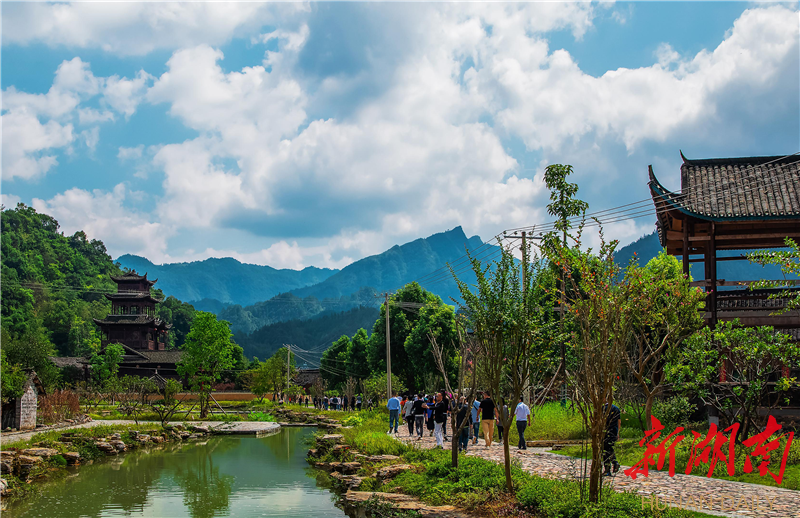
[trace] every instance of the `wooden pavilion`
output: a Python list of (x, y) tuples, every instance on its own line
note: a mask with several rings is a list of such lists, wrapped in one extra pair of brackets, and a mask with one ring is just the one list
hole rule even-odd
[[(704, 263), (704, 279), (694, 280), (693, 285), (703, 287), (707, 293), (705, 319), (708, 325), (715, 326), (717, 322), (738, 319), (746, 326), (770, 325), (800, 340), (800, 317), (797, 311), (774, 315), (785, 306), (786, 299), (769, 299), (775, 290), (752, 290), (747, 287), (756, 280), (732, 279), (718, 279), (717, 262), (747, 260), (744, 253), (731, 255), (730, 251), (742, 251), (785, 247), (784, 238), (800, 238), (800, 156), (732, 158), (695, 160), (686, 158), (681, 152), (681, 192), (671, 192), (662, 185), (649, 166), (650, 189), (657, 215), (657, 228), (661, 244), (669, 254), (682, 256), (684, 273), (689, 274), (690, 262)], [(724, 257), (717, 254), (724, 250)], [(791, 280), (786, 284), (798, 284)], [(779, 293), (796, 290), (792, 288)]]

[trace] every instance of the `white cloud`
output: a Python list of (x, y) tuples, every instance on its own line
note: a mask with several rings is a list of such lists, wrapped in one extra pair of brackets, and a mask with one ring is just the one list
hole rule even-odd
[(94, 152), (99, 141), (99, 128), (100, 127), (96, 126), (92, 128), (81, 132), (80, 135), (84, 143), (91, 152)]
[(9, 180), (19, 178), (30, 180), (45, 174), (58, 163), (56, 157), (47, 151), (68, 146), (74, 139), (72, 124), (61, 125), (52, 119), (43, 125), (35, 115), (23, 108), (17, 108), (2, 115), (3, 134), (2, 145), (2, 158), (3, 180)]
[(117, 157), (122, 161), (141, 158), (143, 153), (144, 145), (140, 145), (135, 147), (119, 147), (119, 149)]
[(8, 194), (0, 194), (0, 204), (7, 208), (14, 208), (17, 204), (21, 202), (21, 198), (19, 196)]
[[(67, 154), (74, 152), (70, 146), (77, 136), (72, 132), (75, 118), (80, 125), (88, 125), (115, 120), (114, 113), (106, 109), (99, 110), (82, 104), (102, 94), (101, 104), (106, 104), (127, 117), (134, 113), (136, 107), (143, 98), (148, 82), (153, 78), (141, 70), (133, 80), (113, 76), (108, 79), (94, 76), (89, 64), (76, 57), (60, 64), (56, 71), (53, 83), (47, 93), (35, 94), (19, 91), (12, 85), (3, 92), (3, 125), (2, 154), (3, 178), (7, 180), (18, 178), (29, 180), (37, 178), (45, 174), (59, 163), (56, 154), (62, 147)], [(90, 151), (94, 151), (99, 141), (99, 127), (95, 126), (79, 133), (80, 139)]]
[(125, 201), (135, 194), (127, 190), (124, 184), (119, 184), (111, 191), (95, 190), (91, 191), (75, 188), (66, 191), (48, 200), (33, 198), (32, 205), (37, 211), (46, 213), (58, 220), (64, 232), (70, 234), (82, 229), (91, 238), (102, 239), (112, 257), (127, 253), (133, 253), (150, 257), (161, 257), (165, 253), (167, 240), (171, 233), (160, 223), (151, 221), (147, 216), (125, 208)]
[(126, 117), (130, 117), (135, 111), (137, 106), (143, 99), (146, 91), (153, 78), (152, 76), (140, 69), (135, 78), (131, 80), (114, 75), (107, 78), (103, 96), (104, 100), (114, 109), (118, 112), (123, 113)]
[(188, 2), (184, 3), (152, 2), (126, 2), (90, 3), (77, 2), (71, 3), (32, 3), (3, 5), (3, 45), (41, 42), (52, 47), (61, 46), (84, 48), (100, 48), (108, 52), (126, 55), (141, 55), (160, 48), (173, 49), (201, 44), (220, 45), (243, 33), (255, 33), (266, 24), (275, 23), (275, 11), (288, 17), (307, 8), (301, 4), (277, 4), (246, 2)]
[(78, 108), (78, 117), (80, 124), (92, 124), (104, 122), (113, 121), (115, 118), (113, 113), (107, 110), (100, 111), (90, 108)]

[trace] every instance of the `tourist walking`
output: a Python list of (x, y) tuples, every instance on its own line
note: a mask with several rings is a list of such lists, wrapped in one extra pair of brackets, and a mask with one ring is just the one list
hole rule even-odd
[(478, 391), (476, 398), (472, 404), (471, 414), (472, 430), (473, 445), (477, 444), (478, 438), (479, 438), (480, 422), (481, 421), (479, 417), (480, 409), (480, 403), (482, 399), (482, 393)]
[(362, 399), (360, 395), (356, 397), (356, 408), (360, 413), (362, 406)]
[(415, 426), (416, 428), (417, 440), (421, 440), (422, 437), (426, 411), (427, 411), (428, 407), (421, 395), (418, 395), (413, 405), (413, 411)]
[(391, 434), (393, 431), (396, 435), (398, 433), (399, 419), (399, 413), (401, 408), (400, 404), (400, 400), (395, 391), (392, 396), (387, 403), (387, 407), (389, 410), (390, 415), (389, 420), (389, 430), (388, 434)]
[(348, 410), (349, 398), (345, 395), (343, 398), (343, 407), (344, 411), (346, 411)]
[(502, 396), (499, 400), (499, 405), (496, 410), (497, 419), (498, 439), (501, 443), (503, 440), (504, 428), (504, 424), (508, 417), (508, 407), (505, 402), (505, 400)]
[(525, 438), (525, 430), (531, 423), (531, 413), (529, 407), (524, 403), (522, 395), (520, 396), (518, 404), (515, 410), (515, 418), (519, 439), (518, 446), (518, 450), (526, 450), (527, 448)]
[(329, 400), (327, 396), (326, 395), (323, 399), (323, 407), (326, 412), (329, 408)]
[(435, 427), (434, 418), (434, 414), (433, 409), (435, 404), (433, 396), (428, 396), (427, 399), (426, 423), (426, 427), (429, 432), (429, 436), (433, 436), (433, 434)]
[(414, 422), (415, 424), (413, 405), (414, 407), (415, 397), (409, 396), (403, 408), (403, 415), (408, 427), (408, 431), (409, 437), (412, 437), (414, 433)]
[(464, 396), (460, 396), (458, 411), (456, 415), (456, 427), (461, 426), (462, 427), (459, 434), (459, 451), (466, 452), (468, 446), (472, 425), (472, 414)]
[(436, 394), (435, 404), (433, 408), (434, 418), (434, 434), (437, 444), (436, 448), (443, 448), (443, 428), (446, 421), (446, 416), (447, 404), (444, 395), (444, 391)]
[(613, 473), (617, 473), (621, 465), (617, 462), (614, 449), (615, 447), (615, 442), (619, 440), (621, 425), (621, 413), (619, 408), (613, 404), (613, 400), (610, 396), (609, 403), (603, 406), (603, 413), (608, 412), (606, 422), (606, 432), (603, 444), (603, 454), (604, 476), (612, 476), (612, 465), (613, 467)]
[(484, 435), (485, 447), (488, 448), (492, 445), (494, 432), (494, 427), (496, 415), (496, 409), (495, 404), (490, 395), (490, 391), (484, 391), (484, 396), (480, 403), (481, 417), (481, 429)]

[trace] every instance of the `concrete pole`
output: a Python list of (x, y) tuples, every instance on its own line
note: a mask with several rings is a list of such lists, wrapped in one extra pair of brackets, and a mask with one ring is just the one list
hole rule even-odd
[(386, 348), (387, 382), (387, 402), (392, 397), (391, 374), (391, 360), (390, 337), (390, 328), (389, 305), (389, 293), (385, 292), (385, 307), (386, 329)]

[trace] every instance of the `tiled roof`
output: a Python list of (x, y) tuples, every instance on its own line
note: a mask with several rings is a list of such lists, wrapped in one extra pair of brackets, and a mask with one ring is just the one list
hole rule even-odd
[(754, 220), (800, 218), (800, 156), (784, 157), (760, 157), (694, 160), (687, 159), (681, 155), (684, 160), (681, 170), (681, 193), (673, 193), (663, 187), (650, 169), (650, 185), (654, 195), (658, 195), (666, 200), (668, 204), (681, 211), (700, 218), (710, 220)]
[(110, 300), (132, 300), (149, 299), (155, 302), (159, 302), (157, 299), (153, 298), (149, 292), (142, 292), (125, 291), (112, 294), (105, 294), (106, 298)]
[(158, 279), (152, 280), (147, 280), (147, 272), (143, 275), (138, 275), (135, 270), (133, 270), (121, 276), (111, 276), (111, 279), (116, 282), (134, 282), (143, 280), (147, 282), (151, 285), (155, 284)]
[(157, 320), (155, 316), (144, 314), (125, 314), (121, 315), (117, 314), (110, 314), (104, 320), (94, 319), (95, 323), (107, 325), (117, 325), (121, 324), (125, 325), (136, 324), (150, 324), (157, 325)]
[(320, 375), (320, 369), (299, 369), (296, 375), (292, 381), (296, 384), (301, 386), (312, 385), (316, 382)]
[(87, 359), (83, 357), (48, 357), (54, 365), (59, 368), (72, 367), (79, 368), (83, 368), (84, 365), (88, 363)]
[(97, 325), (150, 325), (164, 329), (171, 329), (172, 325), (165, 322), (151, 315), (143, 314), (125, 314), (121, 315), (117, 314), (110, 314), (104, 319), (93, 319)]

